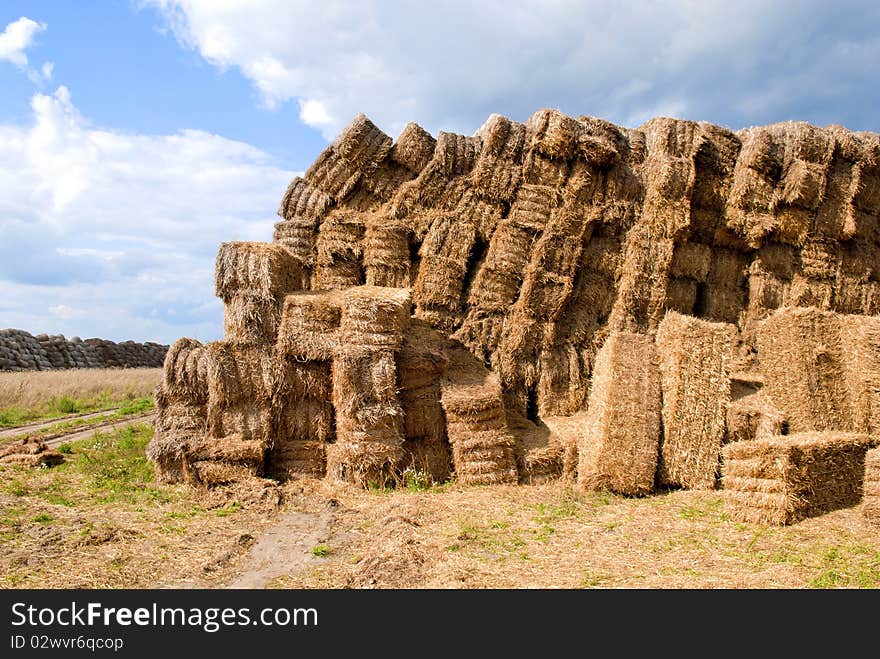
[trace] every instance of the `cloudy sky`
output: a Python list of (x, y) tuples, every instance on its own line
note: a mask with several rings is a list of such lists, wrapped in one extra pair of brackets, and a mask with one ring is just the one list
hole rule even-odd
[(0, 328), (168, 343), (183, 335), (209, 341), (222, 337), (222, 305), (212, 296), (213, 259), (220, 241), (270, 239), (277, 205), (289, 179), (303, 171), (356, 112), (363, 111), (393, 137), (410, 120), (430, 129), (472, 133), (494, 111), (522, 121), (540, 106), (599, 116), (630, 127), (659, 115), (711, 121), (734, 129), (792, 119), (880, 132), (880, 2), (659, 0), (630, 2), (557, 0), (461, 2), (298, 2), (291, 0), (151, 0), (78, 3), (4, 0), (0, 5)]

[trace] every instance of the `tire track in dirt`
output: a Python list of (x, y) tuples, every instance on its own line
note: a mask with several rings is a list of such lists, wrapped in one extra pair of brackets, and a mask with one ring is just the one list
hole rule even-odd
[(48, 448), (56, 448), (63, 443), (76, 441), (89, 438), (96, 432), (108, 432), (123, 428), (136, 423), (152, 423), (156, 415), (153, 411), (146, 414), (119, 420), (110, 421), (106, 423), (94, 425), (81, 430), (76, 430), (72, 432), (54, 437), (44, 440)]
[(56, 424), (80, 420), (86, 420), (99, 417), (112, 412), (112, 410), (100, 411), (58, 418), (49, 421), (35, 422), (20, 426), (0, 430), (0, 440), (42, 430), (51, 427)]

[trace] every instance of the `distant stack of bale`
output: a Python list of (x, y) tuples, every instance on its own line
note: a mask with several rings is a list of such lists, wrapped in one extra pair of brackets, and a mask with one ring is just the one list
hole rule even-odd
[(743, 521), (785, 525), (805, 518), (856, 505), (862, 499), (866, 452), (873, 442), (867, 435), (836, 432), (809, 432), (729, 444), (723, 450), (723, 482), (725, 502), (732, 516)]
[(324, 476), (326, 468), (325, 445), (335, 439), (334, 411), (332, 401), (331, 364), (339, 348), (340, 300), (336, 293), (305, 292), (291, 293), (285, 297), (278, 337), (277, 351), (280, 373), (274, 396), (274, 408), (276, 416), (276, 433), (269, 459), (270, 475), (281, 480), (298, 475)]
[(154, 394), (157, 415), (154, 424), (154, 434), (147, 448), (146, 454), (155, 464), (157, 481), (165, 483), (177, 483), (197, 476), (190, 467), (189, 462), (195, 448), (204, 442), (207, 430), (208, 368), (206, 348), (196, 340), (182, 337), (172, 345), (165, 358), (163, 383), (158, 386)]
[(660, 446), (658, 480), (660, 484), (692, 488), (713, 488), (716, 480), (730, 397), (730, 375), (729, 364), (737, 327), (724, 323), (713, 323), (669, 311), (659, 326), (656, 341), (661, 377), (663, 436)]
[(448, 353), (449, 362), (441, 390), (441, 402), (446, 418), (448, 439), (451, 445), (456, 481), (466, 484), (516, 483), (518, 479), (515, 452), (515, 440), (507, 426), (501, 388), (496, 375), (488, 370), (468, 352), (461, 348), (452, 349)]
[(334, 478), (364, 485), (374, 483), (381, 486), (394, 481), (404, 460), (403, 410), (398, 396), (396, 355), (401, 349), (404, 332), (410, 319), (411, 297), (408, 289), (363, 286), (348, 290), (340, 298), (339, 350), (332, 363), (332, 399), (336, 417), (336, 442), (327, 448), (327, 472)]
[(64, 462), (64, 455), (56, 450), (49, 449), (44, 441), (34, 438), (22, 440), (0, 445), (0, 466), (29, 467), (35, 468), (51, 467)]
[(587, 490), (602, 489), (629, 495), (644, 495), (653, 491), (657, 465), (661, 426), (661, 390), (656, 349), (649, 335), (613, 331), (596, 357), (584, 432), (579, 445), (578, 482)]
[(51, 370), (53, 367), (42, 346), (35, 338), (25, 331), (13, 329), (2, 329), (0, 333), (0, 370), (15, 371), (42, 370)]
[(873, 448), (867, 451), (865, 461), (865, 470), (863, 490), (863, 502), (862, 513), (866, 520), (873, 524), (880, 525), (880, 448)]

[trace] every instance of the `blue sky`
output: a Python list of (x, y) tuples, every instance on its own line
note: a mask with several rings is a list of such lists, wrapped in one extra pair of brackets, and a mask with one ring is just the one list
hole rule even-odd
[(220, 241), (236, 239), (269, 240), (278, 202), (288, 181), (307, 166), (358, 110), (366, 113), (393, 137), (411, 119), (430, 129), (472, 133), (494, 111), (522, 121), (539, 107), (556, 107), (573, 115), (591, 114), (631, 127), (659, 114), (714, 122), (734, 129), (792, 119), (880, 132), (880, 4), (871, 2), (658, 0), (638, 2), (546, 0), (530, 2), (300, 2), (289, 0), (159, 0), (75, 2), (4, 0), (0, 5), (0, 288), (0, 326), (71, 335), (170, 342), (183, 335), (211, 341), (222, 335), (222, 305), (212, 296), (213, 259)]

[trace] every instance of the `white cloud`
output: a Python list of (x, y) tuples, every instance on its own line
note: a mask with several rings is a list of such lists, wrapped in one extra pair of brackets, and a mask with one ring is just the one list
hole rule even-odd
[(47, 26), (43, 23), (39, 23), (26, 17), (22, 17), (7, 25), (0, 35), (0, 60), (6, 60), (23, 69), (29, 65), (25, 50), (32, 45), (36, 34), (45, 30)]
[(872, 2), (807, 0), (796, 3), (754, 0), (733, 3), (707, 0), (662, 0), (623, 5), (615, 0), (543, 0), (422, 3), (381, 1), (241, 0), (142, 0), (142, 4), (157, 7), (180, 42), (220, 68), (237, 67), (258, 89), (269, 107), (293, 100), (299, 103), (301, 119), (330, 138), (360, 110), (393, 135), (412, 119), (435, 132), (440, 129), (471, 133), (492, 111), (523, 119), (539, 107), (554, 106), (573, 114), (591, 114), (630, 124), (666, 107), (687, 118), (715, 121), (736, 127), (791, 118), (842, 123), (877, 130), (878, 71), (874, 63), (880, 60), (880, 6)]
[(7, 25), (0, 35), (0, 61), (9, 61), (24, 72), (34, 83), (39, 85), (50, 80), (54, 67), (54, 63), (46, 62), (37, 70), (31, 68), (25, 51), (32, 46), (37, 34), (47, 29), (46, 23), (39, 23), (27, 17), (22, 17)]
[(271, 240), (275, 211), (287, 184), (296, 173), (275, 166), (269, 155), (247, 144), (197, 130), (153, 136), (95, 129), (77, 110), (67, 89), (61, 86), (51, 95), (36, 94), (32, 100), (32, 121), (27, 125), (0, 125), (0, 283), (4, 291), (0, 312), (3, 324), (35, 332), (169, 342), (184, 334), (205, 340), (222, 337), (222, 305), (213, 296), (213, 262), (219, 243), (228, 240)]

